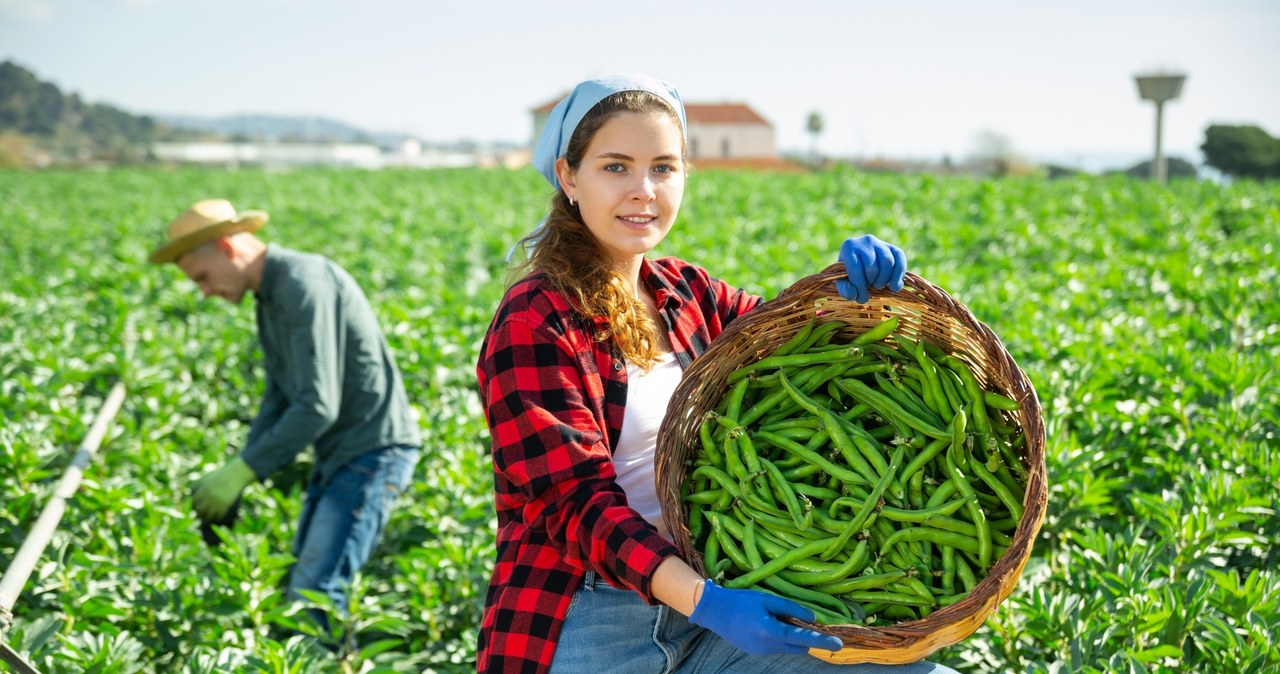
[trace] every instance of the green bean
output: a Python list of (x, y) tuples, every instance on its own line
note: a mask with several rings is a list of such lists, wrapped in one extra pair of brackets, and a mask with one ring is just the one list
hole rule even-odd
[(862, 346), (883, 340), (889, 337), (897, 328), (899, 324), (899, 317), (895, 315), (881, 322), (864, 332), (853, 340), (852, 344), (856, 346)]
[(924, 373), (929, 391), (934, 400), (934, 411), (943, 419), (951, 418), (955, 413), (943, 391), (938, 372), (935, 364), (922, 347), (915, 349), (915, 355), (923, 373)]
[(692, 493), (684, 496), (682, 500), (695, 504), (705, 505), (715, 503), (725, 493), (723, 489), (713, 489)]
[[(784, 376), (802, 393), (808, 395), (818, 390), (827, 381), (844, 373), (849, 368), (849, 363), (838, 362), (824, 367), (802, 370), (799, 374), (807, 375), (803, 381), (797, 376), (794, 381), (789, 375), (785, 375), (785, 370), (778, 370), (776, 374), (779, 383)], [(776, 403), (761, 425), (765, 425), (776, 420), (793, 418), (793, 414), (802, 408), (785, 388), (779, 388), (777, 392), (783, 394), (784, 399)]]
[(732, 419), (738, 419), (741, 415), (741, 408), (747, 389), (749, 382), (744, 379), (732, 387), (728, 399), (726, 416)]
[(898, 335), (896, 334), (892, 336), (892, 340), (896, 345), (899, 352), (907, 356), (906, 360), (911, 361), (918, 361), (918, 356), (917, 352), (920, 347), (918, 343), (912, 341), (904, 335)]
[(782, 356), (770, 356), (735, 370), (728, 375), (726, 382), (730, 384), (739, 383), (751, 373), (761, 369), (781, 368), (851, 360), (863, 355), (862, 349), (857, 347), (849, 347), (841, 350), (807, 353), (798, 353)]
[(726, 470), (729, 475), (739, 479), (746, 475), (747, 470), (738, 455), (738, 444), (735, 438), (730, 434), (726, 434), (723, 446), (723, 455), (725, 458)]
[(886, 379), (878, 375), (874, 378), (883, 393), (896, 402), (906, 411), (930, 423), (935, 424), (941, 423), (941, 417), (930, 407), (926, 401), (919, 398), (916, 393), (899, 379)]
[[(1025, 482), (1028, 476), (1028, 472), (1026, 467), (1022, 462), (1019, 456), (1015, 453), (1016, 445), (1011, 445), (1005, 442), (997, 441), (997, 448), (1004, 460), (1005, 465), (1015, 472), (1022, 482)], [(1024, 441), (1023, 436), (1018, 436), (1018, 441)]]
[(820, 455), (787, 439), (765, 431), (760, 431), (756, 435), (769, 441), (779, 448), (789, 453), (799, 456), (807, 462), (836, 477), (843, 482), (869, 485), (873, 483), (861, 475), (850, 470), (842, 468), (824, 458)]
[(745, 572), (753, 566), (746, 559), (745, 554), (725, 528), (722, 519), (722, 515), (712, 512), (707, 513), (714, 535), (718, 537), (721, 551), (728, 556), (739, 569)]
[(924, 476), (923, 472), (916, 472), (908, 478), (908, 503), (913, 510), (920, 510), (925, 507), (924, 494)]
[(969, 399), (973, 405), (972, 412), (975, 430), (979, 433), (991, 433), (991, 424), (986, 409), (984, 394), (973, 372), (963, 361), (958, 358), (948, 356), (942, 360), (943, 364), (958, 375)]
[[(774, 500), (767, 478), (763, 469), (756, 472), (746, 474), (740, 481), (740, 500), (766, 512), (776, 512), (780, 514), (786, 514)], [(763, 487), (757, 486), (757, 481), (763, 481)]]
[(867, 435), (878, 442), (890, 441), (900, 437), (895, 428), (890, 425), (874, 426), (870, 428), (864, 428)]
[(825, 428), (834, 444), (854, 471), (862, 475), (868, 482), (873, 483), (880, 476), (872, 467), (858, 452), (857, 448), (845, 433), (841, 421), (829, 410), (822, 407), (799, 391), (791, 384), (783, 372), (779, 378), (783, 386), (806, 411), (822, 420)]
[(699, 436), (702, 444), (703, 452), (703, 456), (707, 456), (712, 466), (724, 466), (724, 458), (716, 445), (712, 436), (711, 427), (715, 422), (713, 418), (709, 417), (705, 417), (699, 428)]
[(956, 411), (952, 425), (948, 427), (951, 431), (951, 441), (948, 447), (946, 455), (958, 466), (964, 469), (968, 470), (968, 454), (965, 450), (964, 442), (968, 416), (965, 409)]
[[(977, 528), (974, 524), (942, 515), (934, 515), (925, 519), (921, 524), (926, 526), (958, 533), (977, 538), (978, 534)], [(988, 524), (993, 546), (1011, 546), (1012, 538), (998, 530), (994, 525), (995, 521), (989, 521)]]
[(846, 578), (826, 583), (813, 585), (812, 589), (835, 596), (843, 595), (850, 592), (875, 589), (883, 587), (889, 583), (906, 576), (906, 572), (900, 569), (881, 573), (863, 575), (851, 578)]
[(795, 561), (811, 557), (824, 549), (830, 544), (830, 540), (823, 539), (810, 542), (804, 545), (793, 549), (761, 566), (757, 566), (746, 573), (725, 582), (725, 587), (736, 588), (744, 588), (768, 578), (781, 570), (786, 568)]
[(812, 429), (799, 427), (785, 428), (778, 428), (776, 424), (772, 424), (770, 430), (777, 434), (798, 442), (808, 442), (813, 436), (815, 431)]
[(983, 396), (984, 403), (988, 406), (1003, 410), (1016, 412), (1021, 410), (1021, 405), (1017, 401), (1003, 395), (990, 391), (984, 391)]
[(753, 472), (757, 472), (761, 469), (761, 465), (759, 457), (752, 440), (745, 428), (739, 427), (736, 438), (740, 449), (745, 466), (747, 471)]
[[(915, 456), (902, 471), (903, 479), (910, 479), (923, 468), (946, 447), (950, 444), (950, 439), (940, 438), (934, 440), (922, 451)], [(957, 422), (953, 419), (953, 425)], [(948, 428), (952, 428), (954, 434), (954, 426)]]
[(842, 595), (843, 597), (859, 603), (881, 603), (891, 605), (920, 606), (932, 606), (936, 604), (936, 599), (928, 599), (912, 594), (898, 593), (876, 590), (851, 591)]
[(978, 538), (946, 530), (921, 526), (899, 529), (882, 544), (882, 552), (886, 549), (894, 547), (898, 542), (928, 542), (969, 552), (979, 554), (980, 543)]
[[(877, 478), (882, 475), (888, 468), (884, 458), (885, 453), (879, 442), (858, 424), (846, 420), (836, 415), (830, 415), (833, 420), (844, 429), (853, 446), (857, 449), (873, 470)], [(901, 499), (904, 494), (902, 486), (896, 482), (890, 483), (890, 491), (896, 498)]]
[(705, 518), (704, 511), (704, 505), (695, 503), (689, 507), (688, 526), (691, 538), (695, 540), (699, 538), (702, 532), (702, 526)]
[(957, 493), (955, 484), (948, 480), (938, 485), (926, 501), (926, 508), (934, 507), (946, 502), (949, 498)]
[(830, 440), (829, 434), (824, 427), (815, 432), (814, 436), (803, 446), (811, 451), (816, 452), (820, 449), (827, 446)]
[(941, 585), (944, 592), (950, 593), (954, 592), (955, 569), (955, 549), (950, 547), (941, 547), (941, 561), (943, 574), (941, 580)]
[[(758, 525), (755, 532), (757, 548), (771, 559), (776, 558), (794, 548), (816, 539), (797, 536), (792, 538), (794, 534), (773, 528), (764, 520), (757, 520)], [(800, 572), (819, 574), (829, 574), (837, 572), (844, 563), (823, 562), (811, 558), (794, 561), (788, 568)], [(734, 538), (742, 540), (745, 535), (745, 525), (733, 517), (719, 513), (715, 513), (722, 527)]]
[(743, 498), (739, 506), (744, 515), (759, 522), (780, 537), (785, 537), (792, 543), (797, 540), (801, 542), (812, 540), (835, 533), (819, 526), (825, 533), (815, 531), (815, 527), (811, 527), (805, 530), (800, 530), (795, 524), (788, 513), (759, 507), (752, 499)]
[(976, 496), (975, 491), (956, 466), (950, 455), (946, 454), (944, 458), (945, 473), (950, 481), (955, 483), (957, 490), (966, 500), (967, 509), (973, 519), (973, 523), (977, 528), (977, 537), (979, 544), (978, 557), (985, 571), (991, 561), (991, 538), (988, 523), (977, 502), (973, 500)]
[(706, 544), (704, 545), (703, 564), (705, 570), (711, 575), (711, 569), (715, 567), (719, 563), (720, 543), (720, 538), (713, 533), (709, 537), (708, 535)]
[(734, 498), (738, 498), (740, 494), (738, 482), (723, 470), (713, 466), (706, 465), (696, 468), (691, 475), (692, 478), (700, 478), (704, 477), (718, 484), (723, 489), (729, 492)]
[(1025, 486), (1016, 480), (1005, 463), (1001, 454), (997, 451), (991, 451), (987, 465), (988, 468), (1010, 491), (1020, 502), (1025, 496)]
[(798, 497), (776, 466), (765, 458), (759, 458), (760, 463), (763, 467), (766, 476), (771, 481), (774, 492), (781, 500), (797, 526), (802, 531), (808, 529), (810, 520), (805, 520), (805, 512), (801, 508)]
[[(763, 578), (762, 583), (771, 588), (779, 595), (806, 605), (812, 609), (816, 605), (838, 616), (838, 623), (846, 623), (853, 620), (848, 606), (836, 598), (808, 589), (799, 587), (784, 580), (775, 575)], [(815, 614), (819, 613), (815, 609)]]
[(966, 505), (966, 500), (956, 499), (931, 508), (926, 508), (915, 510), (900, 509), (888, 506), (882, 506), (880, 512), (882, 516), (892, 521), (914, 523), (924, 523), (929, 517), (945, 516), (950, 515), (960, 508)]
[(791, 488), (799, 495), (803, 495), (814, 499), (825, 500), (831, 500), (840, 498), (839, 494), (836, 490), (818, 486), (811, 485), (803, 482), (790, 483)]
[(904, 578), (894, 581), (885, 587), (888, 590), (895, 590), (920, 597), (931, 602), (935, 601), (934, 596), (918, 577), (908, 574)]
[(752, 568), (758, 568), (764, 564), (764, 560), (762, 559), (758, 550), (757, 545), (754, 520), (747, 520), (744, 524), (742, 540), (743, 544), (743, 549), (746, 560), (752, 565)]
[(970, 470), (995, 493), (1014, 519), (1021, 519), (1023, 512), (1023, 507), (1019, 500), (1012, 493), (995, 475), (988, 471), (983, 462), (975, 459), (970, 464)]
[(953, 411), (966, 406), (968, 401), (967, 397), (961, 394), (962, 385), (957, 376), (945, 367), (939, 366), (935, 364), (936, 372), (938, 376), (940, 385), (945, 396)]
[[(790, 400), (790, 395), (783, 389), (777, 388), (766, 395), (744, 412), (739, 422), (744, 425), (749, 425), (762, 418), (767, 414), (779, 412), (779, 405)], [(798, 386), (805, 386), (815, 378), (823, 376), (832, 366), (816, 366), (806, 368), (795, 374), (794, 383)], [(755, 378), (757, 383), (769, 381), (770, 386), (776, 385), (777, 372), (772, 374)], [(836, 364), (842, 368), (845, 364)]]
[(795, 430), (805, 430), (809, 431), (810, 435), (822, 427), (821, 421), (815, 418), (809, 417), (799, 417), (775, 422), (768, 424), (761, 424), (758, 429), (776, 432)]
[(977, 584), (977, 580), (972, 570), (962, 556), (957, 554), (954, 561), (956, 575), (960, 581), (965, 593), (971, 592)]
[[(805, 480), (823, 471), (822, 467), (816, 464), (808, 463), (802, 458), (794, 454), (788, 454), (787, 459), (801, 460), (802, 464), (795, 467), (789, 467), (783, 470), (784, 477), (793, 482)], [(804, 448), (800, 448), (802, 449), (817, 456), (815, 451)], [(859, 480), (866, 481), (860, 476), (856, 476)], [(782, 463), (785, 459), (780, 459), (778, 463)]]
[(949, 433), (915, 417), (909, 414), (890, 398), (855, 379), (842, 378), (837, 380), (839, 386), (856, 399), (869, 405), (888, 420), (902, 427), (903, 434), (907, 436), (907, 427), (936, 438), (950, 437)]
[[(869, 559), (869, 550), (866, 539), (860, 541), (845, 561), (836, 568), (822, 572), (780, 571), (779, 576), (791, 583), (813, 589), (822, 584), (837, 582), (863, 569)], [(836, 594), (830, 592), (826, 594)]]
[(921, 617), (917, 610), (922, 612), (928, 610), (928, 607), (914, 607), (899, 605), (888, 605), (878, 615), (891, 620), (895, 623), (900, 623), (918, 619)]
[(805, 343), (814, 329), (817, 323), (816, 319), (805, 322), (801, 327), (789, 340), (774, 351), (773, 355), (783, 356), (792, 353), (801, 345)]
[(830, 542), (830, 546), (821, 554), (820, 559), (829, 559), (839, 552), (853, 535), (863, 530), (866, 520), (870, 515), (873, 509), (878, 506), (883, 493), (893, 479), (901, 464), (905, 451), (903, 446), (899, 445), (895, 450), (889, 465), (881, 478), (874, 486), (869, 497), (865, 500), (852, 520), (850, 520), (845, 529), (837, 538)]

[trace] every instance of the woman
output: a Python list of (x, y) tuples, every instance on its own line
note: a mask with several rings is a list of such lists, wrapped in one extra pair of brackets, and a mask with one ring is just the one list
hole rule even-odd
[[(670, 232), (680, 205), (687, 170), (683, 104), (674, 88), (644, 75), (620, 75), (583, 82), (551, 112), (533, 161), (556, 190), (547, 219), (521, 243), (530, 254), (523, 277), (507, 290), (482, 346), (477, 375), (492, 436), (498, 523), (496, 567), (487, 594), (477, 665), (479, 672), (644, 672), (695, 671), (870, 672), (883, 668), (836, 666), (805, 654), (811, 648), (839, 650), (840, 639), (786, 623), (783, 618), (814, 619), (811, 610), (763, 591), (724, 589), (699, 576), (678, 554), (665, 529), (655, 488), (653, 460), (658, 427), (682, 372), (734, 318), (760, 305), (762, 301), (709, 276), (703, 269), (674, 258), (650, 260), (645, 256)], [(900, 288), (906, 264), (903, 252), (868, 235), (845, 242), (840, 255), (850, 275), (839, 283), (841, 295), (866, 302), (868, 286)], [(893, 671), (947, 671), (922, 663)]]

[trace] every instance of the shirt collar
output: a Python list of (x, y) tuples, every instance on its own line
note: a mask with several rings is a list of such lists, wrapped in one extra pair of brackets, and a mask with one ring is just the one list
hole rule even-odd
[(264, 256), (264, 264), (259, 287), (255, 292), (255, 296), (261, 301), (270, 301), (272, 292), (277, 282), (276, 277), (278, 276), (279, 268), (277, 257), (275, 244), (268, 244)]
[(656, 306), (661, 310), (666, 309), (669, 303), (677, 311), (685, 300), (675, 289), (662, 268), (654, 264), (646, 257), (642, 261), (640, 272), (641, 282), (654, 292)]

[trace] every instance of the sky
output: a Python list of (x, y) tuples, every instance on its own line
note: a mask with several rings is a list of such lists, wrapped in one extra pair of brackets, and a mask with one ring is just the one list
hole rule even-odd
[(632, 2), (565, 0), (0, 0), (0, 59), (9, 59), (91, 102), (107, 103), (138, 114), (218, 116), (236, 114), (323, 116), (374, 132), (405, 132), (429, 141), (531, 142), (531, 109), (561, 96), (582, 79), (617, 71), (645, 72), (675, 85), (687, 103), (744, 102), (772, 123), (780, 150), (806, 152), (813, 141), (805, 122), (814, 110), (826, 120), (816, 145), (824, 156), (962, 160), (979, 149), (982, 134), (998, 134), (1025, 157), (1094, 169), (1150, 157), (1155, 145), (1155, 106), (1139, 98), (1133, 76), (1154, 71), (1186, 73), (1182, 95), (1164, 106), (1164, 152), (1200, 163), (1205, 128), (1211, 124), (1254, 124), (1280, 137), (1280, 0), (1020, 0), (703, 0)]

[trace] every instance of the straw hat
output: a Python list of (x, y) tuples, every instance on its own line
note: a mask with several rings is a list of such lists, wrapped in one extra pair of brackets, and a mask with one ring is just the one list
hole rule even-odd
[(238, 214), (230, 202), (224, 199), (200, 200), (168, 225), (168, 241), (150, 254), (148, 261), (154, 264), (176, 262), (182, 255), (204, 244), (236, 232), (254, 232), (267, 222), (268, 214), (262, 211), (246, 211)]

